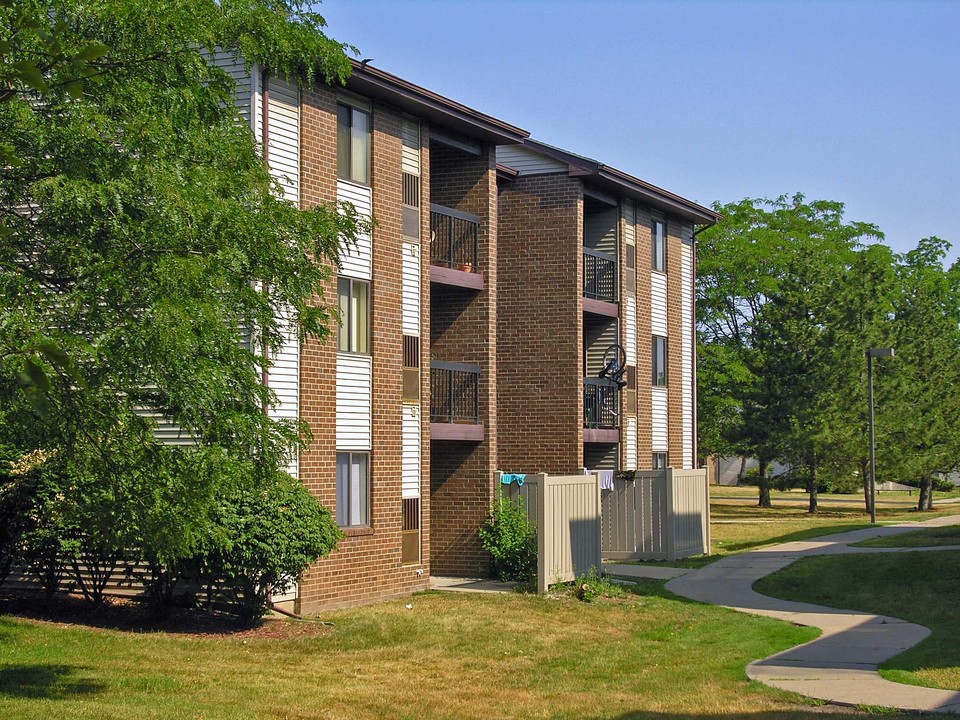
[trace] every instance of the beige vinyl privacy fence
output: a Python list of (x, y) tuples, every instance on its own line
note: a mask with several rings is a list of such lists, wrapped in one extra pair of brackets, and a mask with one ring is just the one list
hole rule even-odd
[(538, 544), (538, 560), (537, 591), (543, 594), (552, 583), (569, 581), (595, 567), (599, 573), (602, 568), (600, 492), (596, 475), (581, 475), (565, 476), (538, 474), (527, 475), (523, 485), (501, 485), (505, 496), (516, 502), (518, 498), (523, 497), (528, 519), (536, 523)]
[(636, 471), (633, 480), (615, 479), (613, 490), (602, 490), (602, 553), (606, 559), (671, 560), (710, 552), (709, 526), (709, 495), (706, 471), (702, 469), (686, 470), (668, 468), (655, 471)]

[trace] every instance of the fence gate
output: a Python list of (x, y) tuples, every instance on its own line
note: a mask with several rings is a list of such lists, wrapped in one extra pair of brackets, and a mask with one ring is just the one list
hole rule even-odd
[(709, 496), (705, 469), (683, 470), (668, 468), (655, 471), (637, 471), (633, 480), (614, 479), (614, 489), (602, 492), (602, 551), (605, 558), (612, 559), (674, 560), (693, 555), (709, 553)]
[(537, 591), (543, 594), (551, 584), (570, 581), (587, 572), (592, 566), (601, 571), (601, 517), (599, 484), (596, 475), (559, 476), (539, 474), (526, 476), (524, 486), (511, 485), (502, 487), (505, 495), (513, 500), (523, 497), (528, 518), (536, 523), (538, 543), (538, 570)]

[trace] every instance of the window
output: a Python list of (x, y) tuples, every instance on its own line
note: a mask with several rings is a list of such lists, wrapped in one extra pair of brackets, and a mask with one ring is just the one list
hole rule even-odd
[(653, 452), (653, 469), (657, 470), (662, 469), (666, 469), (668, 466), (668, 452)]
[(338, 282), (338, 304), (340, 316), (340, 327), (338, 333), (338, 351), (369, 354), (369, 283), (362, 281), (344, 277), (339, 277)]
[(653, 361), (652, 366), (653, 370), (652, 375), (652, 384), (655, 386), (667, 386), (667, 338), (658, 336), (653, 336), (653, 350), (652, 355)]
[(370, 185), (370, 148), (371, 126), (369, 113), (351, 106), (338, 104), (337, 108), (338, 130), (338, 177), (366, 185)]
[(337, 452), (337, 462), (336, 516), (338, 524), (342, 527), (359, 526), (370, 526), (369, 452)]
[(656, 271), (666, 272), (666, 226), (663, 220), (654, 219), (651, 226), (652, 246), (652, 269)]

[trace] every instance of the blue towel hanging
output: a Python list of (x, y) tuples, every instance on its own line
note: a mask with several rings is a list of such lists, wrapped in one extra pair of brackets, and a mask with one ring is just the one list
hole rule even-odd
[(501, 483), (505, 485), (509, 485), (515, 482), (520, 486), (524, 485), (526, 474), (507, 474), (505, 473), (501, 475)]

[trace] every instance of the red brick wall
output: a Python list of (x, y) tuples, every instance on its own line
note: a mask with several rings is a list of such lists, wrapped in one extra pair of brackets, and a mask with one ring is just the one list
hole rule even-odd
[(582, 432), (582, 192), (580, 181), (563, 175), (519, 177), (502, 185), (499, 203), (498, 261), (500, 273), (498, 288), (498, 422), (502, 429), (498, 442), (499, 468), (506, 472), (527, 472), (574, 473), (581, 467), (583, 451)]
[[(372, 345), (373, 367), (372, 424), (374, 443), (371, 453), (371, 528), (350, 530), (337, 550), (311, 568), (301, 581), (299, 606), (303, 613), (358, 604), (409, 593), (428, 587), (428, 573), (416, 574), (425, 567), (401, 565), (401, 511), (400, 490), (401, 438), (401, 242), (400, 113), (377, 104), (373, 110), (372, 170), (373, 210), (377, 225), (373, 231), (374, 275), (372, 286)], [(309, 342), (301, 352), (301, 414), (315, 433), (310, 448), (301, 455), (301, 476), (306, 486), (328, 507), (334, 508), (336, 495), (335, 441), (336, 353), (333, 341), (324, 344)], [(304, 208), (336, 200), (336, 132), (335, 93), (322, 88), (304, 93), (301, 126), (303, 148), (301, 162), (302, 202)], [(336, 283), (333, 278), (326, 289), (326, 302), (335, 303)], [(428, 526), (424, 534), (425, 564), (429, 555)], [(429, 502), (425, 503), (425, 517), (429, 517)]]
[(430, 150), (430, 202), (477, 215), (480, 219), (477, 271), (485, 278), (481, 292), (436, 284), (431, 287), (431, 358), (442, 361), (470, 363), (480, 367), (479, 392), (479, 421), (484, 427), (484, 440), (479, 443), (436, 441), (431, 442), (431, 570), (433, 574), (474, 576), (486, 574), (489, 556), (481, 549), (477, 532), (492, 505), (494, 473), (496, 469), (497, 402), (496, 370), (497, 366), (496, 322), (497, 312), (497, 221), (495, 156), (492, 148), (486, 148), (481, 156), (470, 155), (436, 143)]

